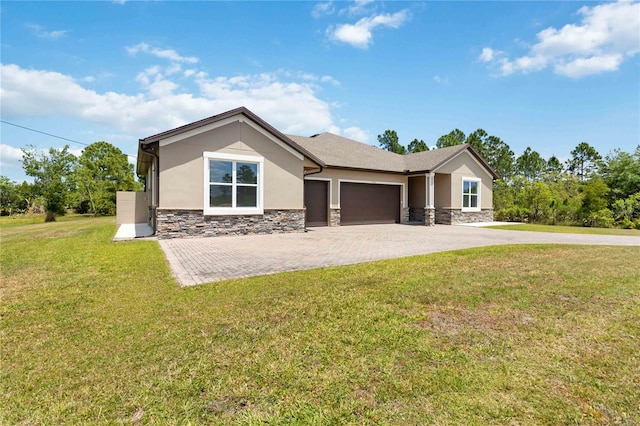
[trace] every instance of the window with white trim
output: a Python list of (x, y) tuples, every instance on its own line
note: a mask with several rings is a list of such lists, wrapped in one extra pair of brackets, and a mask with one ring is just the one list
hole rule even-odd
[(205, 167), (204, 214), (263, 214), (262, 196), (263, 190), (262, 181), (263, 157), (242, 156), (220, 153), (212, 153), (206, 152), (204, 156)]
[(463, 178), (462, 183), (462, 210), (473, 211), (480, 211), (480, 192), (481, 180), (477, 178)]

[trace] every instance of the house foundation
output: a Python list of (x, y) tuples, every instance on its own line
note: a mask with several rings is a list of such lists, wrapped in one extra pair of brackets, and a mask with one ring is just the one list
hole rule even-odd
[(400, 223), (405, 224), (409, 222), (410, 220), (410, 208), (408, 207), (404, 208), (404, 206), (401, 210), (401, 212)]
[(265, 210), (263, 215), (204, 215), (202, 210), (174, 210), (158, 209), (156, 234), (159, 239), (194, 237), (209, 237), (239, 235), (303, 232), (305, 231), (305, 209), (280, 210)]
[(424, 211), (424, 224), (427, 226), (433, 226), (436, 224), (436, 220), (435, 209), (433, 208), (425, 208)]
[(332, 226), (330, 227), (340, 226), (341, 222), (341, 213), (340, 209), (332, 208), (330, 209), (329, 226)]
[(425, 215), (426, 209), (422, 208), (410, 207), (409, 210), (409, 220), (410, 222), (423, 223), (425, 222)]
[(465, 223), (490, 222), (493, 221), (494, 214), (493, 209), (485, 209), (475, 212), (467, 212), (460, 209), (436, 208), (435, 211), (435, 223), (438, 224), (453, 225)]

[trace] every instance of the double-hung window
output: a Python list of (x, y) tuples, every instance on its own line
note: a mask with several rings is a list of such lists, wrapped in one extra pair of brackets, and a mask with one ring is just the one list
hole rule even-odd
[(477, 178), (463, 178), (462, 183), (462, 210), (471, 211), (480, 211), (480, 192), (481, 180)]
[(205, 178), (204, 187), (204, 214), (263, 214), (263, 176), (262, 178), (264, 159), (260, 157), (226, 154), (222, 153), (204, 152), (204, 172)]

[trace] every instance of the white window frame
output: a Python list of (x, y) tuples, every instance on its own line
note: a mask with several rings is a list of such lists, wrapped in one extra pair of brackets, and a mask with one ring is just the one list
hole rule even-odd
[[(477, 212), (481, 211), (481, 192), (482, 182), (480, 178), (474, 177), (462, 177), (461, 187), (462, 191), (461, 198), (461, 211), (470, 211)], [(464, 190), (465, 182), (473, 182), (477, 183), (477, 207), (464, 207), (464, 197), (465, 193)], [(473, 194), (467, 194), (471, 196)]]
[[(203, 152), (204, 162), (203, 197), (203, 213), (206, 215), (260, 215), (264, 214), (263, 202), (264, 186), (263, 182), (264, 164), (264, 157), (256, 156), (241, 155), (213, 152)], [(210, 188), (211, 182), (209, 181), (210, 175), (210, 160), (228, 161), (233, 163), (232, 170), (232, 202), (235, 206), (236, 200), (236, 164), (239, 162), (257, 164), (257, 207), (210, 207)]]

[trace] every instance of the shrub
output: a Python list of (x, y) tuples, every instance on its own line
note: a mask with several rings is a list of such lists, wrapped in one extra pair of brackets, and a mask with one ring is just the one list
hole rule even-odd
[(514, 205), (504, 209), (499, 210), (495, 215), (496, 220), (501, 221), (527, 222), (529, 221), (530, 213), (529, 209), (525, 208), (515, 205)]
[(614, 219), (611, 211), (605, 208), (600, 210), (596, 212), (593, 212), (583, 219), (583, 225), (589, 227), (611, 228), (614, 223)]

